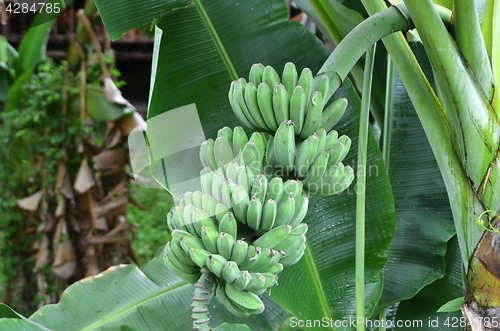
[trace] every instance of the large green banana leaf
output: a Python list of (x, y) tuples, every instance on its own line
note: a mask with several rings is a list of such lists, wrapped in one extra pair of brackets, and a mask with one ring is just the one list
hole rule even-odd
[(421, 326), (415, 324), (410, 327), (396, 327), (395, 330), (445, 331), (454, 330), (458, 331), (463, 329), (465, 320), (460, 311), (438, 313), (437, 310), (446, 303), (456, 298), (463, 297), (462, 282), (462, 266), (459, 247), (457, 238), (456, 236), (448, 241), (446, 256), (446, 272), (443, 278), (439, 279), (423, 288), (416, 296), (409, 300), (401, 302), (398, 308), (396, 316), (396, 321), (423, 321)]
[[(288, 22), (285, 1), (268, 1), (261, 0), (245, 2), (229, 1), (221, 2), (199, 1), (169, 1), (164, 15), (156, 21), (157, 27), (148, 126), (148, 140), (155, 131), (149, 131), (151, 126), (155, 126), (155, 116), (169, 114), (169, 110), (195, 103), (205, 136), (213, 138), (219, 128), (226, 125), (232, 127), (240, 125), (231, 111), (227, 97), (230, 82), (235, 78), (248, 76), (248, 70), (252, 64), (258, 62), (275, 67), (280, 74), (286, 61), (293, 61), (299, 70), (308, 65), (315, 73), (329, 54), (326, 47), (313, 35), (298, 23)], [(331, 318), (343, 319), (354, 316), (355, 202), (355, 195), (352, 187), (349, 192), (333, 197), (312, 199), (307, 220), (311, 224), (308, 236), (309, 250), (300, 264), (284, 271), (279, 280), (280, 286), (273, 289), (272, 294), (280, 304), (302, 319)], [(367, 214), (366, 290), (367, 314), (371, 313), (382, 292), (382, 269), (387, 257), (387, 249), (393, 234), (394, 218), (394, 207), (388, 178), (375, 139), (370, 135), (369, 146), (369, 162), (373, 175), (368, 179)], [(353, 140), (352, 150), (356, 150), (360, 101), (351, 84), (347, 81), (335, 97), (348, 97), (350, 104), (347, 113), (338, 128), (339, 133), (349, 135)], [(124, 32), (127, 27), (105, 18), (113, 11), (125, 17), (132, 17), (131, 7), (124, 7), (121, 1), (112, 0), (105, 2), (98, 0), (97, 5), (108, 29)], [(355, 155), (351, 152), (345, 163), (354, 165)], [(169, 139), (164, 139), (163, 144), (168, 146)], [(168, 129), (164, 128), (163, 134), (168, 135)], [(137, 9), (138, 16), (143, 14)]]
[[(384, 268), (384, 290), (379, 306), (384, 307), (396, 302), (413, 297), (422, 287), (444, 275), (445, 265), (444, 257), (446, 249), (446, 242), (455, 232), (451, 211), (445, 185), (424, 131), (403, 84), (397, 70), (394, 70), (392, 107), (392, 114), (389, 128), (385, 128), (390, 135), (390, 145), (387, 164), (396, 207), (396, 219), (395, 234), (390, 246), (388, 261)], [(412, 43), (411, 48), (428, 78), (432, 76), (432, 70), (421, 43)]]
[[(141, 271), (135, 265), (122, 265), (111, 268), (101, 274), (84, 279), (73, 284), (65, 290), (61, 302), (56, 305), (47, 305), (34, 313), (28, 320), (43, 326), (49, 331), (132, 330), (142, 331), (189, 330), (192, 325), (190, 317), (191, 313), (192, 294), (194, 290), (194, 286), (185, 281), (166, 267), (163, 261), (163, 249), (160, 249), (153, 260)], [(288, 313), (271, 299), (268, 295), (261, 295), (266, 307), (265, 313), (243, 319), (234, 317), (213, 297), (210, 307), (211, 315), (211, 326), (215, 327), (225, 322), (234, 323), (245, 323), (253, 330), (276, 330)], [(13, 323), (11, 318), (0, 319), (0, 330), (10, 330), (6, 327)], [(26, 330), (32, 330), (32, 326), (28, 325)]]

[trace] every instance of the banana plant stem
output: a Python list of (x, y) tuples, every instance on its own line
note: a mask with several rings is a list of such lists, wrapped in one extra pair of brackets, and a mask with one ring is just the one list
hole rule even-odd
[(318, 84), (324, 74), (330, 78), (330, 89), (327, 97), (327, 101), (331, 97), (336, 90), (341, 86), (342, 82), (355, 64), (366, 51), (369, 47), (382, 38), (397, 31), (407, 30), (412, 28), (411, 21), (404, 5), (400, 5), (391, 7), (368, 18), (350, 32), (335, 49), (321, 68), (314, 80), (314, 84)]
[(365, 206), (366, 184), (367, 150), (370, 102), (374, 59), (376, 44), (374, 45), (368, 49), (365, 64), (363, 84), (363, 90), (360, 120), (359, 136), (358, 155), (358, 164), (356, 191), (356, 253), (355, 274), (356, 308), (357, 322), (358, 320), (357, 331), (365, 331), (365, 309), (364, 290), (365, 282), (364, 277), (365, 255)]
[(384, 162), (386, 167), (386, 171), (389, 172), (390, 142), (391, 129), (392, 111), (393, 84), (393, 64), (390, 55), (388, 55), (387, 58), (386, 88), (384, 114), (383, 139), (383, 144), (382, 149)]
[(463, 0), (454, 2), (455, 29), (456, 41), (468, 64), (474, 73), (486, 96), (490, 101), (493, 95), (493, 80), (491, 67), (485, 43), (483, 39), (479, 22), (477, 16), (475, 8), (474, 0)]

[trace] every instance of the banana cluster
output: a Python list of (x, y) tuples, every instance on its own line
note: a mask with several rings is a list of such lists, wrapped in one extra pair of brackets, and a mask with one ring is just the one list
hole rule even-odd
[(229, 100), (234, 113), (244, 125), (255, 131), (261, 130), (275, 132), (284, 121), (292, 121), (294, 125), (294, 134), (304, 139), (308, 138), (311, 134), (321, 128), (329, 132), (342, 117), (346, 109), (347, 99), (339, 99), (324, 109), (327, 99), (326, 97), (329, 91), (329, 77), (324, 75), (318, 85), (313, 92), (313, 74), (309, 68), (303, 68), (299, 78), (295, 65), (289, 62), (285, 65), (281, 79), (274, 68), (270, 66), (265, 67), (260, 63), (255, 64), (251, 67), (248, 83), (243, 77), (231, 83), (229, 94)]
[[(200, 273), (200, 269), (206, 269), (217, 277), (216, 297), (234, 314), (243, 317), (263, 312), (264, 306), (258, 295), (277, 283), (277, 275), (287, 266), (295, 264), (303, 256), (306, 246), (307, 224), (301, 223), (306, 215), (309, 199), (303, 195), (301, 182), (293, 180), (283, 182), (282, 178), (275, 177), (268, 184), (266, 176), (260, 175), (251, 177), (247, 166), (239, 166), (233, 161), (222, 167), (216, 172), (207, 167), (201, 171), (202, 191), (187, 192), (167, 216), (167, 224), (172, 233), (172, 239), (166, 246), (165, 263), (189, 280), (192, 275), (196, 278)], [(240, 175), (227, 178), (229, 165), (242, 169)]]
[[(267, 185), (277, 176), (297, 179), (306, 193), (322, 196), (337, 194), (345, 190), (351, 183), (354, 178), (353, 170), (350, 166), (344, 167), (342, 162), (351, 147), (351, 139), (344, 135), (338, 138), (338, 133), (334, 130), (327, 133), (325, 129), (320, 128), (305, 139), (297, 139), (294, 133), (294, 123), (288, 120), (281, 123), (274, 136), (258, 132), (253, 133), (249, 140), (242, 127), (236, 127), (233, 132), (228, 126), (218, 130), (218, 138), (214, 141), (210, 139), (202, 143), (200, 150), (200, 161), (206, 168), (202, 173), (202, 187), (204, 192), (229, 205), (229, 198), (226, 187), (235, 182), (244, 187), (245, 191), (256, 190), (260, 186), (252, 186), (254, 181), (258, 180), (262, 187)], [(227, 184), (222, 187), (222, 178), (226, 178)], [(211, 187), (216, 185), (217, 189)], [(264, 205), (265, 200), (261, 200)]]
[(337, 133), (334, 129), (328, 133), (323, 129), (319, 129), (304, 140), (296, 141), (294, 134), (294, 123), (291, 121), (283, 121), (279, 127), (274, 137), (270, 137), (267, 150), (275, 152), (267, 154), (266, 162), (274, 166), (275, 172), (280, 171), (282, 175), (295, 177), (301, 180), (306, 191), (311, 194), (321, 196), (327, 196), (337, 194), (343, 191), (350, 185), (354, 178), (353, 170), (350, 166), (344, 167), (342, 161), (348, 153), (352, 142), (348, 136), (344, 135), (339, 138)]

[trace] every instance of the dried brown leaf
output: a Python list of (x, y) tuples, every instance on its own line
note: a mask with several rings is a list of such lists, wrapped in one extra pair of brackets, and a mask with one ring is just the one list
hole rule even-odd
[(105, 150), (99, 154), (93, 157), (94, 165), (95, 170), (100, 171), (104, 175), (110, 175), (123, 172), (126, 162), (124, 149), (120, 148), (116, 148), (118, 149)]
[(65, 163), (61, 162), (59, 165), (56, 180), (55, 194), (61, 194), (68, 199), (74, 200), (74, 194), (72, 189), (70, 177)]
[(43, 195), (42, 191), (38, 191), (32, 195), (21, 199), (17, 200), (17, 205), (21, 208), (25, 210), (33, 212), (37, 210)]
[(122, 95), (122, 94), (113, 81), (110, 77), (106, 77), (104, 80), (104, 93), (106, 97), (106, 99), (110, 102), (120, 104), (133, 109), (135, 110), (135, 107), (128, 102)]
[(126, 231), (129, 226), (129, 224), (126, 220), (125, 222), (121, 222), (114, 228), (110, 231), (104, 235), (96, 237), (90, 239), (89, 243), (93, 244), (110, 243), (122, 243), (122, 244), (126, 242)]
[(83, 157), (85, 158), (83, 159), (76, 178), (74, 185), (74, 189), (78, 192), (82, 194), (87, 191), (92, 187), (95, 185), (95, 180), (92, 171), (88, 165), (87, 157)]
[(127, 211), (128, 196), (124, 194), (118, 197), (103, 204), (99, 204), (95, 209), (95, 214), (96, 212), (97, 217), (103, 217), (114, 216), (125, 215)]
[(146, 122), (138, 112), (134, 112), (132, 117), (126, 116), (121, 117), (119, 121), (119, 124), (121, 128), (122, 133), (126, 136), (130, 134), (134, 129), (146, 132), (147, 126)]

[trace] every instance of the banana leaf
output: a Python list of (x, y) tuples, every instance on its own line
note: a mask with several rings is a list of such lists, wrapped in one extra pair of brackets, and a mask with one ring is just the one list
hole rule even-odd
[(396, 316), (396, 320), (405, 321), (422, 321), (422, 327), (396, 327), (395, 330), (409, 330), (434, 331), (463, 330), (465, 320), (460, 311), (438, 313), (437, 310), (446, 303), (463, 295), (462, 284), (462, 267), (459, 247), (457, 237), (455, 236), (447, 242), (446, 263), (446, 272), (443, 278), (439, 279), (423, 288), (416, 296), (409, 300), (402, 301), (398, 308)]
[[(146, 331), (175, 330), (188, 330), (191, 326), (191, 306), (194, 287), (166, 267), (163, 261), (163, 249), (160, 249), (153, 260), (140, 271), (135, 265), (122, 265), (113, 267), (102, 273), (76, 282), (65, 290), (61, 302), (56, 305), (48, 305), (40, 309), (30, 316), (28, 322), (12, 322), (12, 315), (0, 320), (0, 329), (5, 330), (14, 323), (25, 326), (27, 330), (41, 330), (32, 328), (30, 321), (39, 324), (46, 331), (107, 330), (114, 329)], [(267, 307), (264, 313), (243, 319), (234, 317), (213, 297), (210, 307), (212, 328), (225, 322), (234, 323), (244, 323), (253, 330), (276, 330), (288, 313), (267, 295), (260, 296)]]
[[(390, 135), (390, 144), (387, 165), (395, 202), (396, 214), (395, 234), (390, 246), (388, 261), (384, 268), (384, 289), (379, 306), (384, 307), (399, 301), (413, 297), (421, 288), (444, 275), (446, 243), (455, 233), (454, 223), (444, 182), (424, 131), (403, 84), (397, 70), (394, 70), (391, 122), (389, 128), (384, 128)], [(421, 43), (411, 43), (410, 45), (425, 74), (431, 79), (432, 70)]]

